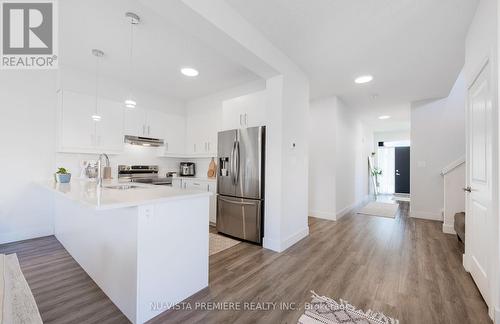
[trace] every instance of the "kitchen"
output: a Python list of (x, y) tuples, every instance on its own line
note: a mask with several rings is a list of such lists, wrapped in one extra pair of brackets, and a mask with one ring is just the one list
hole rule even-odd
[[(129, 214), (128, 218), (140, 217), (143, 204), (157, 204), (158, 195), (207, 199), (207, 211), (198, 209), (195, 215), (207, 214), (197, 226), (205, 226), (204, 233), (192, 242), (201, 242), (217, 231), (217, 177), (208, 171), (212, 160), (219, 169), (218, 146), (220, 132), (237, 129), (249, 129), (269, 125), (268, 107), (269, 87), (268, 81), (163, 17), (141, 1), (121, 1), (95, 2), (91, 5), (75, 1), (59, 2), (60, 19), (59, 30), (60, 61), (58, 70), (40, 71), (8, 71), (0, 77), (3, 83), (9, 85), (9, 91), (0, 93), (9, 109), (4, 115), (2, 130), (17, 135), (16, 140), (6, 144), (5, 151), (16, 158), (2, 160), (5, 167), (12, 170), (4, 179), (9, 185), (1, 190), (0, 210), (1, 222), (0, 243), (6, 243), (56, 235), (89, 275), (98, 271), (82, 255), (89, 253), (74, 247), (83, 245), (93, 234), (81, 231), (79, 243), (71, 242), (60, 229), (71, 225), (61, 220), (64, 214), (76, 214), (85, 219), (79, 204), (90, 208), (89, 221), (100, 212), (112, 213), (109, 209), (131, 208), (137, 211)], [(218, 232), (279, 251), (304, 235), (305, 229), (284, 243), (272, 239), (276, 232), (269, 231), (267, 244), (264, 238), (265, 221), (264, 212), (272, 203), (263, 204), (264, 194), (264, 174), (266, 169), (263, 162), (258, 168), (262, 177), (258, 196), (249, 197), (252, 201), (246, 206), (244, 193), (228, 192), (226, 197), (237, 199), (243, 206), (237, 213), (253, 215), (254, 230), (246, 238), (244, 227), (250, 228), (243, 218), (237, 225), (227, 223)], [(103, 189), (80, 187), (81, 183), (97, 184), (95, 170), (99, 156), (104, 153), (108, 156), (110, 169), (103, 170)], [(143, 174), (159, 185), (155, 189), (139, 184), (129, 187), (122, 185)], [(53, 184), (54, 172), (63, 167), (71, 174), (71, 184)], [(130, 307), (119, 306), (132, 322), (140, 322), (154, 314), (126, 310)], [(267, 155), (267, 140), (275, 138), (267, 131), (260, 136), (261, 162)], [(94, 274), (92, 278), (109, 295), (115, 294), (103, 288), (117, 285)], [(171, 300), (177, 302), (197, 291), (206, 277), (198, 272), (199, 286)], [(232, 154), (230, 150), (224, 157), (229, 164), (221, 173), (232, 178)], [(125, 205), (108, 205), (118, 199), (128, 199)], [(158, 30), (165, 31), (160, 42), (154, 32)], [(188, 173), (182, 174), (182, 163), (187, 163)], [(277, 91), (278, 80), (271, 85), (272, 93)], [(197, 75), (184, 71), (187, 67), (198, 71)], [(189, 232), (183, 223), (178, 234)], [(120, 305), (119, 297), (113, 297), (113, 303)], [(104, 238), (100, 228), (96, 237)], [(236, 141), (241, 134), (236, 132), (233, 137)], [(138, 23), (131, 23), (135, 13)], [(275, 157), (280, 150), (270, 150)], [(163, 243), (170, 245), (178, 242), (169, 241)], [(100, 165), (107, 165), (103, 157)], [(91, 226), (81, 221), (82, 227)], [(201, 190), (207, 196), (198, 196)], [(165, 211), (169, 207), (157, 207)], [(274, 217), (281, 217), (278, 211)]]

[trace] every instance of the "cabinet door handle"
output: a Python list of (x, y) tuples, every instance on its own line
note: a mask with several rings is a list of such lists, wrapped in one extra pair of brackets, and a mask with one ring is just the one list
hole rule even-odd
[(170, 143), (166, 142), (166, 151), (169, 151), (169, 144)]
[(148, 137), (150, 134), (150, 126), (148, 126)]
[(208, 144), (208, 150), (210, 153), (210, 142), (206, 143)]
[(143, 129), (142, 134), (145, 135), (146, 135), (146, 125), (143, 125)]

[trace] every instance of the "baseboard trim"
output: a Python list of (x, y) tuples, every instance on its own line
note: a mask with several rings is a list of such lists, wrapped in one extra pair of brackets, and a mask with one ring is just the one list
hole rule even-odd
[(312, 217), (328, 220), (332, 220), (335, 221), (336, 219), (336, 214), (332, 212), (327, 212), (314, 210), (310, 210), (312, 211), (309, 211), (309, 216)]
[(301, 240), (309, 235), (309, 227), (308, 227), (302, 229), (296, 233), (290, 236), (286, 239), (280, 242), (275, 239), (266, 239), (264, 236), (263, 243), (263, 247), (270, 250), (280, 253), (284, 251), (292, 246)]
[(499, 308), (495, 306), (496, 307), (490, 307), (489, 310), (489, 315), (492, 321), (497, 324), (500, 323), (500, 310)]
[(338, 220), (343, 217), (349, 214), (349, 213), (357, 211), (359, 208), (363, 207), (365, 203), (367, 203), (370, 199), (371, 196), (370, 195), (366, 195), (363, 199), (350, 205), (345, 207), (338, 212), (336, 214), (336, 220)]
[(274, 239), (269, 239), (265, 237), (263, 239), (263, 246), (266, 250), (267, 249), (277, 252), (281, 252), (280, 249), (280, 243), (278, 240)]
[(296, 233), (290, 236), (282, 242), (281, 247), (281, 251), (284, 251), (309, 235), (309, 228), (307, 225), (306, 227), (302, 229)]
[(442, 217), (441, 213), (437, 212), (417, 211), (410, 211), (410, 217), (415, 218), (430, 220), (441, 221), (443, 221), (443, 217)]
[(443, 233), (450, 234), (456, 234), (455, 229), (454, 231), (454, 226), (449, 224), (445, 224), (443, 223), (442, 227)]
[(51, 226), (45, 226), (41, 227), (37, 227), (31, 228), (21, 231), (2, 233), (0, 235), (0, 244), (2, 244), (20, 241), (41, 237), (49, 236), (54, 234), (54, 228)]

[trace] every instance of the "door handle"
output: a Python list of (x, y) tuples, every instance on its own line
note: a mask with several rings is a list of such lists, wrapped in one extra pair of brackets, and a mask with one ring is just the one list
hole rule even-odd
[(234, 164), (235, 156), (235, 148), (236, 142), (233, 142), (233, 146), (230, 155), (230, 169), (229, 171), (231, 176), (231, 180), (234, 186), (236, 184), (235, 181), (235, 162)]
[(235, 173), (235, 185), (239, 182), (240, 164), (240, 151), (239, 142), (238, 140), (235, 144), (236, 153), (237, 151), (235, 158), (236, 169), (237, 169)]
[(219, 200), (225, 202), (232, 204), (243, 205), (256, 205), (256, 203), (252, 203), (246, 202), (237, 201), (229, 200), (222, 198), (219, 197)]
[(469, 186), (464, 188), (463, 187), (463, 191), (470, 193), (474, 190)]

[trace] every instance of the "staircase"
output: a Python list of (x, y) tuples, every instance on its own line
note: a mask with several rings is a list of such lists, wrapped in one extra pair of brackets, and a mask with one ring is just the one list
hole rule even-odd
[(459, 240), (463, 242), (465, 245), (465, 212), (455, 213), (454, 224), (454, 229), (457, 235)]
[(443, 184), (444, 191), (443, 193), (444, 197), (443, 216), (443, 232), (450, 234), (457, 234), (455, 227), (455, 214), (462, 213), (465, 209), (465, 195), (463, 189), (465, 186), (466, 181), (465, 176), (466, 166), (465, 161), (465, 157), (462, 157), (451, 163), (440, 172), (443, 178), (444, 186)]

